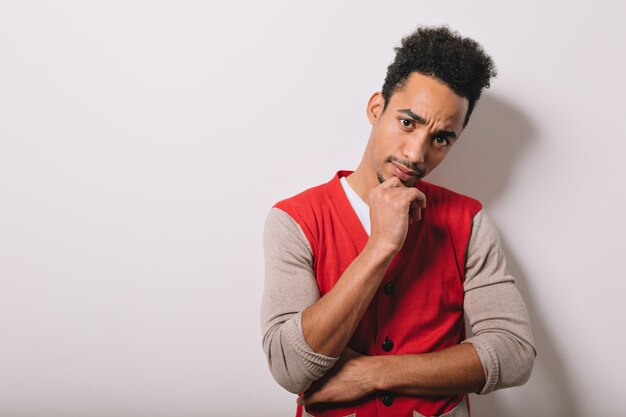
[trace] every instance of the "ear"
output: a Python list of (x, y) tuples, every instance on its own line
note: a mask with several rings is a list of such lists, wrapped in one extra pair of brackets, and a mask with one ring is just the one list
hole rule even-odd
[(370, 98), (368, 102), (366, 110), (366, 115), (371, 125), (375, 124), (380, 117), (382, 115), (385, 101), (383, 97), (381, 92), (375, 92)]

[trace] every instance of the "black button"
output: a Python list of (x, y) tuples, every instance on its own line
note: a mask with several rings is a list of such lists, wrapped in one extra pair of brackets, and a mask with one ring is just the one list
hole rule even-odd
[(391, 283), (389, 283), (385, 285), (383, 290), (385, 295), (390, 295), (392, 294), (394, 290), (394, 285)]
[(391, 351), (394, 345), (392, 341), (387, 337), (386, 338), (382, 343), (382, 349), (386, 352), (387, 352)]
[(391, 394), (386, 393), (382, 395), (381, 398), (382, 403), (386, 406), (391, 406), (393, 402), (393, 398)]

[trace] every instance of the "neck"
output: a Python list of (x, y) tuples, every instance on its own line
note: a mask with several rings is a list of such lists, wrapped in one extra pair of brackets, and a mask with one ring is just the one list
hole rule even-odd
[(351, 187), (364, 202), (369, 205), (368, 197), (371, 190), (379, 185), (376, 175), (366, 163), (362, 160), (361, 162), (354, 172), (346, 178), (346, 179)]

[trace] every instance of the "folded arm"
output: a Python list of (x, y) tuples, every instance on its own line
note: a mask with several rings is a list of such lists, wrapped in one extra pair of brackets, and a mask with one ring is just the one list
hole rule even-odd
[[(273, 375), (282, 386), (294, 393), (302, 392), (311, 386), (305, 401), (341, 401), (347, 398), (360, 398), (374, 391), (387, 390), (411, 395), (432, 394), (452, 394), (468, 392), (486, 393), (501, 388), (523, 384), (528, 378), (536, 355), (528, 321), (528, 313), (511, 276), (507, 272), (497, 233), (482, 211), (475, 217), (467, 256), (465, 290), (465, 312), (475, 335), (463, 344), (437, 352), (419, 355), (361, 356), (347, 349), (338, 363), (338, 355), (324, 355), (312, 349), (304, 336), (300, 321), (302, 311), (319, 301), (320, 296), (312, 269), (312, 255), (305, 236), (292, 218), (278, 209), (272, 209), (266, 224), (265, 240), (266, 262), (266, 281), (262, 307), (264, 349)], [(348, 373), (350, 383), (343, 383)], [(358, 374), (361, 382), (355, 382)]]
[(321, 402), (337, 402), (353, 400), (378, 391), (390, 391), (410, 395), (449, 395), (473, 392), (483, 394), (499, 389), (523, 384), (529, 379), (536, 353), (526, 308), (512, 277), (506, 270), (506, 265), (497, 232), (482, 210), (475, 216), (466, 261), (465, 299), (464, 308), (474, 336), (455, 346), (434, 353), (375, 356), (363, 356), (347, 350), (333, 370), (314, 384), (298, 402), (305, 405)]

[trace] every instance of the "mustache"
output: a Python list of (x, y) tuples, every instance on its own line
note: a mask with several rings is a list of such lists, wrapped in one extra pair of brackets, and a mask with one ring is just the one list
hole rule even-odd
[(410, 170), (414, 171), (420, 179), (424, 177), (425, 173), (425, 170), (417, 165), (413, 163), (408, 160), (404, 160), (391, 155), (385, 159), (385, 162), (394, 162), (404, 166), (405, 167)]

